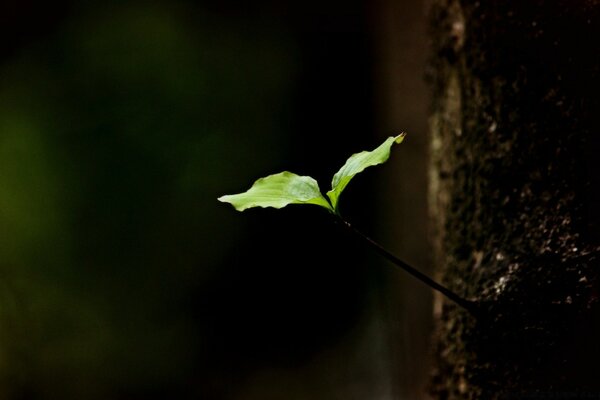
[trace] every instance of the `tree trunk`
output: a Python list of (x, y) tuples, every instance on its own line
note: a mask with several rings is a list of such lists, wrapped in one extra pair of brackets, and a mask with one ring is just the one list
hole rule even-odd
[(442, 299), (436, 299), (436, 365), (431, 390), (440, 399), (600, 398), (600, 377), (595, 363), (600, 362), (599, 261), (599, 174), (593, 170), (598, 167), (599, 133), (599, 110), (600, 2), (596, 0), (579, 1), (539, 0), (434, 0), (431, 13), (433, 52), (431, 63), (433, 95), (431, 126), (430, 205), (433, 218), (437, 264), (441, 279), (456, 292), (479, 303), (481, 311), (475, 316)]

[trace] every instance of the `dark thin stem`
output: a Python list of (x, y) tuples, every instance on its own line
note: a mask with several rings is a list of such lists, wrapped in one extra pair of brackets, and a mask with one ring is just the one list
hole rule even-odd
[(395, 265), (407, 272), (431, 288), (439, 292), (475, 316), (477, 310), (477, 306), (475, 302), (467, 300), (457, 294), (416, 269), (397, 257), (378, 243), (361, 232), (352, 226), (351, 224), (338, 216), (338, 220), (347, 230), (367, 243), (376, 251)]

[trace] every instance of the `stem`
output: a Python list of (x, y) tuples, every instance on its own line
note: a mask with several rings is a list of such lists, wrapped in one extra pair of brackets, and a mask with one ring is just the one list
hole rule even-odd
[(474, 315), (477, 315), (477, 304), (473, 301), (465, 299), (446, 287), (435, 281), (428, 276), (416, 269), (394, 255), (378, 243), (361, 232), (352, 226), (350, 223), (338, 216), (339, 222), (350, 232), (361, 239), (372, 247), (377, 252), (398, 267), (407, 272), (431, 288), (439, 292), (455, 303)]

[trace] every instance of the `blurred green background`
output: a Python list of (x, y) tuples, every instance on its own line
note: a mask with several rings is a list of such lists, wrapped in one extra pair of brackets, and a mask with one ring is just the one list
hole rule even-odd
[[(383, 137), (411, 126), (381, 127), (375, 78), (378, 31), (373, 16), (380, 9), (365, 1), (284, 2), (182, 1), (115, 1), (53, 2), (44, 6), (26, 1), (4, 3), (0, 19), (3, 38), (0, 58), (0, 399), (275, 399), (392, 398), (394, 377), (382, 294), (391, 287), (379, 260), (339, 232), (319, 210), (296, 208), (239, 213), (216, 201), (217, 196), (245, 190), (257, 177), (285, 170), (313, 176), (325, 185), (350, 153), (376, 146)], [(376, 229), (373, 219), (381, 216), (375, 196), (377, 171), (368, 172), (349, 187), (342, 204), (346, 215), (364, 230)]]

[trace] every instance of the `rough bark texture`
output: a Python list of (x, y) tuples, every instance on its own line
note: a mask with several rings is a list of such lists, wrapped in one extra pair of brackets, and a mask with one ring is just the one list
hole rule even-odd
[(439, 399), (600, 398), (600, 374), (596, 365), (600, 360), (599, 264), (598, 171), (599, 129), (600, 1), (435, 0), (431, 12), (433, 47), (431, 83), (433, 90), (430, 195), (436, 238), (436, 253), (441, 279), (456, 292), (480, 303), (482, 312), (477, 318), (441, 299), (437, 299), (436, 367), (431, 390)]

